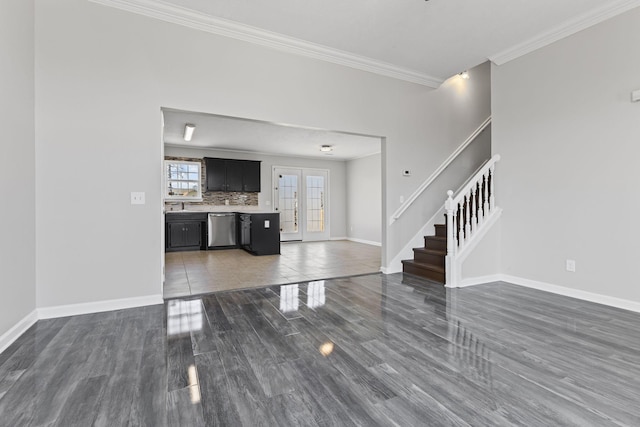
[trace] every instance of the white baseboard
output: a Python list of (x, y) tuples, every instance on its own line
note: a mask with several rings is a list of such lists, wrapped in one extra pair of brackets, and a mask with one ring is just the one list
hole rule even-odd
[[(503, 276), (498, 274), (491, 275), (481, 276), (463, 279), (457, 287), (461, 287), (460, 288), (473, 286), (499, 281), (503, 281)], [(451, 287), (450, 285), (445, 287)]]
[(16, 340), (34, 324), (35, 324), (38, 319), (38, 315), (37, 310), (34, 310), (22, 319), (10, 329), (6, 332), (0, 336), (0, 354), (5, 350)]
[(38, 319), (46, 319), (102, 312), (153, 305), (164, 303), (161, 295), (149, 295), (147, 296), (110, 300), (49, 307), (37, 308)]
[(378, 242), (366, 240), (355, 238), (348, 238), (346, 239), (353, 242), (360, 243), (375, 246), (381, 247), (381, 242)]
[(328, 240), (333, 241), (343, 240), (347, 240), (349, 239), (345, 236), (346, 237), (330, 237), (330, 239)]
[(500, 275), (499, 280), (521, 286), (536, 289), (570, 297), (600, 304), (636, 312), (640, 312), (640, 302), (626, 300), (621, 298), (613, 297), (581, 290), (560, 286), (538, 281), (507, 275)]
[(387, 267), (381, 267), (380, 271), (384, 274), (388, 274), (401, 273), (402, 271), (402, 265), (398, 266), (394, 264), (393, 266)]

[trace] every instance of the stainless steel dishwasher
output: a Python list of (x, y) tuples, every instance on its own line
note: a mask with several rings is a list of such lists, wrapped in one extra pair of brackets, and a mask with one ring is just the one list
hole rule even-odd
[(208, 224), (207, 233), (208, 241), (207, 246), (211, 248), (220, 247), (237, 246), (237, 236), (236, 213), (210, 213), (208, 216)]

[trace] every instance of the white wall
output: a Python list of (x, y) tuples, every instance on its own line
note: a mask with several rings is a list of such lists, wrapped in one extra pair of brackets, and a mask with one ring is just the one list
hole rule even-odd
[(479, 278), (494, 276), (500, 273), (501, 267), (500, 263), (501, 259), (501, 220), (499, 219), (487, 232), (473, 249), (462, 263), (461, 280), (461, 284), (464, 285), (466, 280), (471, 280), (477, 284)]
[[(36, 3), (37, 110), (36, 139), (37, 160), (38, 306), (51, 306), (158, 294), (161, 286), (161, 136), (160, 119), (162, 106), (328, 129), (337, 129), (372, 135), (389, 135), (389, 140), (398, 146), (419, 132), (421, 120), (412, 112), (424, 110), (425, 95), (432, 90), (421, 86), (307, 58), (292, 55), (151, 19), (81, 0), (64, 0)], [(146, 191), (146, 206), (129, 205), (130, 191)]]
[(347, 237), (353, 240), (381, 244), (382, 232), (382, 183), (381, 154), (375, 154), (369, 156), (353, 160), (347, 162), (347, 179), (346, 183), (347, 193), (346, 197)]
[[(630, 103), (630, 91), (640, 89), (640, 7), (499, 67), (493, 68), (493, 151), (502, 155), (496, 182), (498, 200), (503, 209), (501, 246), (502, 250), (501, 269), (505, 274), (589, 292), (640, 302), (640, 271), (637, 267), (640, 250), (640, 200), (637, 189), (640, 181), (640, 103)], [(576, 259), (577, 273), (565, 272), (565, 259)]]
[[(403, 130), (409, 134), (401, 140), (387, 139), (385, 167), (383, 173), (386, 195), (384, 218), (391, 216), (401, 205), (400, 197), (408, 198), (456, 148), (466, 140), (491, 114), (491, 68), (488, 62), (469, 70), (470, 80), (464, 80), (457, 76), (447, 81), (438, 89), (426, 95), (424, 104), (417, 110), (404, 112), (405, 119), (416, 119), (417, 126)], [(406, 211), (401, 218), (386, 229), (386, 249), (383, 253), (383, 264), (389, 272), (401, 269), (398, 259), (405, 257), (403, 249), (415, 236), (444, 203), (447, 190), (458, 188), (484, 160), (490, 157), (490, 140), (472, 144), (458, 160)], [(403, 176), (402, 171), (408, 169), (413, 173), (410, 177)]]
[(235, 152), (223, 150), (209, 150), (170, 146), (165, 146), (165, 155), (199, 158), (206, 157), (214, 157), (261, 161), (261, 186), (262, 190), (258, 197), (260, 208), (269, 211), (273, 211), (272, 172), (273, 166), (283, 166), (324, 169), (329, 170), (329, 194), (330, 198), (329, 202), (330, 214), (329, 220), (330, 228), (330, 237), (346, 237), (346, 208), (347, 188), (345, 184), (346, 180), (346, 165), (344, 161), (332, 161), (321, 159), (316, 159), (280, 156), (252, 153)]
[[(386, 137), (389, 146), (383, 168), (384, 196), (388, 196), (382, 215), (396, 207), (399, 194), (409, 194), (488, 114), (488, 88), (474, 81), (446, 84), (436, 92), (426, 87), (189, 29), (81, 0), (36, 3), (36, 104), (37, 202), (36, 209), (38, 306), (46, 306), (159, 294), (161, 283), (160, 107), (182, 109)], [(385, 232), (389, 243), (385, 252), (392, 255), (402, 247), (402, 220), (395, 229)], [(146, 191), (146, 206), (129, 205), (130, 191)], [(408, 167), (416, 171), (411, 181), (401, 178), (400, 169)]]
[(0, 270), (2, 274), (0, 281), (0, 336), (35, 309), (35, 189), (34, 103), (34, 43), (33, 0), (8, 0), (0, 2), (0, 125), (3, 133), (0, 144), (3, 162), (0, 173), (4, 199), (0, 211), (0, 223), (4, 225), (0, 242)]

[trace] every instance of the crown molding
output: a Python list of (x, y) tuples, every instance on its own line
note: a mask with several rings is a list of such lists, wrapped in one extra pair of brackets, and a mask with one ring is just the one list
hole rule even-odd
[(578, 32), (637, 7), (640, 6), (640, 0), (620, 0), (587, 13), (578, 16), (552, 29), (526, 41), (503, 51), (488, 58), (497, 65), (501, 65), (574, 34)]
[(438, 88), (444, 80), (420, 72), (344, 51), (286, 36), (247, 25), (201, 13), (193, 10), (181, 7), (159, 0), (88, 0), (91, 2), (135, 13), (198, 30), (228, 37), (298, 55), (308, 57), (405, 81), (422, 85), (433, 88)]

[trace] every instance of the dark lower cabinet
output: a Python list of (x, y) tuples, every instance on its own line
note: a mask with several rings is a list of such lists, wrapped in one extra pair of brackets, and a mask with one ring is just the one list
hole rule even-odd
[(204, 247), (206, 228), (206, 214), (176, 213), (167, 213), (165, 221), (166, 225), (165, 242), (165, 250), (168, 252), (174, 251), (195, 250), (199, 250)]
[(169, 248), (173, 249), (193, 247), (199, 249), (202, 242), (201, 240), (202, 230), (200, 222), (186, 222), (182, 223), (168, 223)]
[(279, 223), (280, 213), (253, 213), (251, 214), (240, 214), (240, 239), (241, 247), (247, 251), (255, 255), (273, 255), (280, 254), (280, 227)]

